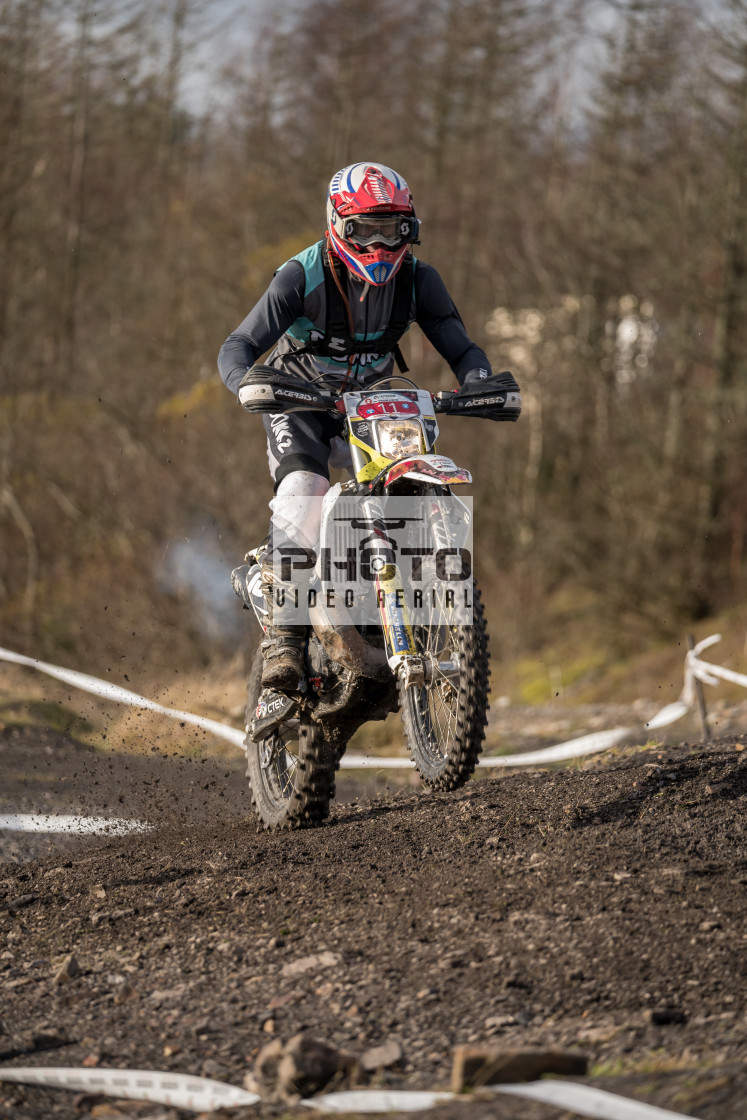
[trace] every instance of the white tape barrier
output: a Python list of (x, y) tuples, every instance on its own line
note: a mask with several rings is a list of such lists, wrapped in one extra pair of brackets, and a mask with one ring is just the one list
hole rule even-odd
[[(160, 705), (128, 690), (79, 672), (62, 668), (0, 648), (0, 659), (34, 668), (81, 689), (108, 699), (156, 712), (202, 728), (244, 749), (244, 733), (223, 723)], [(638, 727), (625, 727), (592, 733), (541, 750), (505, 756), (487, 756), (478, 762), (480, 768), (499, 768), (542, 765), (579, 757), (608, 749), (637, 731)], [(699, 653), (722, 639), (719, 634), (705, 639), (688, 652), (685, 664), (685, 684), (679, 700), (666, 706), (644, 725), (650, 731), (669, 726), (687, 714), (695, 703), (695, 678), (712, 685), (721, 679), (747, 687), (747, 676), (700, 660)], [(342, 757), (340, 769), (390, 769), (413, 768), (411, 759), (391, 756), (380, 757), (351, 754)]]
[(696, 678), (705, 683), (713, 685), (717, 684), (719, 679), (747, 687), (747, 675), (741, 674), (723, 667), (699, 660), (700, 653), (721, 640), (721, 635), (717, 634), (704, 639), (688, 652), (686, 659), (686, 681), (682, 699), (692, 705), (693, 697), (691, 693), (692, 686), (692, 678)]
[(0, 814), (0, 831), (5, 830), (18, 832), (56, 834), (56, 833), (121, 835), (137, 832), (146, 832), (152, 830), (153, 826), (143, 821), (109, 818), (46, 814)]
[[(589, 734), (557, 745), (536, 751), (504, 756), (489, 756), (479, 760), (478, 766), (484, 768), (531, 766), (570, 759), (601, 751), (617, 744), (635, 729), (633, 728), (617, 728), (611, 730)], [(377, 757), (353, 754), (344, 756), (340, 764), (341, 769), (386, 768), (412, 768), (414, 764), (409, 758)]]
[(679, 699), (663, 709), (645, 725), (648, 729), (653, 730), (669, 725), (688, 713), (695, 705), (695, 680), (712, 685), (718, 684), (719, 679), (740, 685), (747, 688), (747, 675), (699, 660), (701, 652), (721, 640), (721, 635), (717, 634), (705, 638), (688, 651), (685, 662), (685, 679), (683, 691)]
[(691, 705), (681, 700), (679, 700), (668, 705), (644, 725), (648, 730), (654, 730), (669, 726), (685, 716), (691, 709)]
[(245, 737), (243, 732), (214, 720), (160, 705), (131, 691), (81, 672), (66, 669), (0, 648), (0, 659), (33, 668), (82, 690), (106, 699), (154, 712), (204, 729), (220, 737), (241, 747)]
[[(487, 1086), (484, 1091), (534, 1099), (595, 1120), (684, 1120), (683, 1115), (575, 1082), (546, 1079), (536, 1083)], [(469, 1103), (472, 1099), (446, 1092), (403, 1091), (393, 1090), (350, 1090), (305, 1100), (301, 1104), (326, 1113), (353, 1113), (368, 1114), (390, 1112), (416, 1112), (431, 1108), (448, 1100), (460, 1100)]]
[(657, 1106), (622, 1097), (594, 1087), (574, 1082), (555, 1081), (547, 1079), (535, 1083), (506, 1086), (491, 1086), (490, 1091), (523, 1097), (559, 1107), (569, 1112), (599, 1120), (683, 1120), (683, 1115)]
[(300, 1101), (302, 1105), (325, 1113), (357, 1113), (366, 1114), (394, 1112), (419, 1112), (456, 1098), (452, 1092), (393, 1090), (348, 1090)]
[[(261, 1097), (243, 1089), (210, 1079), (158, 1071), (136, 1070), (25, 1067), (0, 1069), (0, 1081), (60, 1088), (161, 1104), (195, 1112), (256, 1104)], [(575, 1082), (547, 1079), (536, 1083), (489, 1086), (485, 1091), (534, 1099), (598, 1120), (683, 1120), (683, 1115)], [(424, 1111), (448, 1100), (471, 1100), (449, 1092), (392, 1090), (350, 1090), (303, 1100), (302, 1105), (327, 1113), (375, 1113)]]
[(145, 1070), (22, 1067), (0, 1069), (0, 1081), (39, 1085), (50, 1088), (60, 1088), (83, 1092), (156, 1103), (196, 1112), (255, 1104), (260, 1100), (258, 1095), (237, 1087), (213, 1080), (187, 1075)]
[[(540, 750), (505, 756), (491, 756), (480, 759), (478, 766), (484, 768), (498, 768), (542, 765), (580, 757), (608, 749), (638, 731), (638, 726), (616, 728), (586, 735)], [(644, 725), (647, 730), (656, 730), (669, 726), (685, 716), (692, 710), (695, 702), (694, 679), (713, 685), (720, 679), (747, 687), (747, 675), (699, 660), (699, 653), (722, 639), (720, 635), (713, 635), (703, 640), (687, 653), (685, 665), (685, 684), (680, 698), (662, 709)], [(376, 758), (360, 755), (343, 756), (340, 768), (409, 768), (414, 764), (406, 758)]]

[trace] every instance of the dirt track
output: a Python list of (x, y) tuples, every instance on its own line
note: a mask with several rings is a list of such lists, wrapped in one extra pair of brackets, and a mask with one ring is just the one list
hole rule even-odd
[[(453, 1045), (468, 1041), (571, 1046), (587, 1053), (597, 1082), (707, 1120), (743, 1117), (746, 1078), (745, 925), (747, 767), (743, 736), (701, 746), (635, 751), (577, 768), (508, 773), (474, 782), (454, 795), (435, 795), (406, 786), (376, 795), (375, 782), (360, 800), (338, 804), (322, 830), (267, 836), (244, 815), (237, 767), (163, 759), (128, 760), (126, 775), (109, 759), (111, 790), (138, 787), (140, 813), (159, 806), (163, 827), (146, 837), (74, 841), (74, 849), (0, 869), (0, 1049), (9, 1064), (78, 1065), (82, 1063), (185, 1071), (241, 1082), (259, 1047), (271, 1037), (286, 1039), (301, 1029), (357, 1052), (392, 1037), (402, 1045), (404, 1063), (383, 1075), (385, 1082), (411, 1088), (448, 1085)], [(80, 1116), (69, 1094), (0, 1085), (0, 1117)], [(50, 732), (46, 757), (76, 759), (93, 807), (124, 815), (134, 800), (95, 796), (103, 762)], [(557, 1109), (504, 1102), (475, 1105), (469, 1116), (557, 1118)], [(5, 729), (3, 759), (37, 749), (40, 733)], [(81, 974), (60, 987), (51, 982), (61, 961), (73, 952)], [(66, 1044), (46, 1053), (33, 1050), (33, 1036), (47, 1032)], [(317, 965), (288, 976), (283, 967), (316, 954), (327, 954)], [(141, 1106), (137, 1115), (164, 1115), (163, 1108)], [(653, 1024), (652, 1011), (669, 1022)]]

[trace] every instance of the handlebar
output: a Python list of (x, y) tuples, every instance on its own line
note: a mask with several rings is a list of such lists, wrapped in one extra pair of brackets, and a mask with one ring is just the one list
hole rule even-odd
[[(270, 366), (254, 366), (247, 374), (239, 390), (239, 400), (243, 407), (253, 413), (278, 413), (298, 411), (317, 411), (345, 413), (344, 395), (331, 389), (319, 388), (313, 383), (285, 374)], [(447, 390), (431, 395), (435, 413), (441, 414), (515, 421), (521, 412), (521, 398), (519, 387), (511, 373), (503, 372), (479, 382), (470, 383), (459, 390)], [(361, 387), (351, 391), (368, 391)]]

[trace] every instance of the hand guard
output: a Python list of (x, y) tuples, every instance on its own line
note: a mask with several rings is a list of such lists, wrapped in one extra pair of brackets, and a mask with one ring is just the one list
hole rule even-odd
[(237, 394), (239, 402), (246, 410), (255, 413), (285, 413), (307, 410), (329, 410), (332, 397), (319, 391), (310, 383), (269, 366), (257, 365), (248, 370), (242, 379)]
[(455, 392), (439, 394), (439, 412), (455, 415), (471, 416), (499, 421), (516, 421), (520, 415), (522, 403), (518, 384), (511, 373), (507, 371), (495, 375), (483, 376), (484, 371), (474, 370), (467, 373), (459, 390)]

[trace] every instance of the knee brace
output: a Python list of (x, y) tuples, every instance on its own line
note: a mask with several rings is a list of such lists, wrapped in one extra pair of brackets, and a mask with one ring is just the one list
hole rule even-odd
[(276, 493), (269, 505), (272, 512), (271, 529), (271, 539), (274, 531), (302, 547), (311, 548), (316, 547), (321, 523), (321, 500), (330, 488), (329, 480), (320, 475), (307, 471), (294, 471), (284, 477), (278, 486)]

